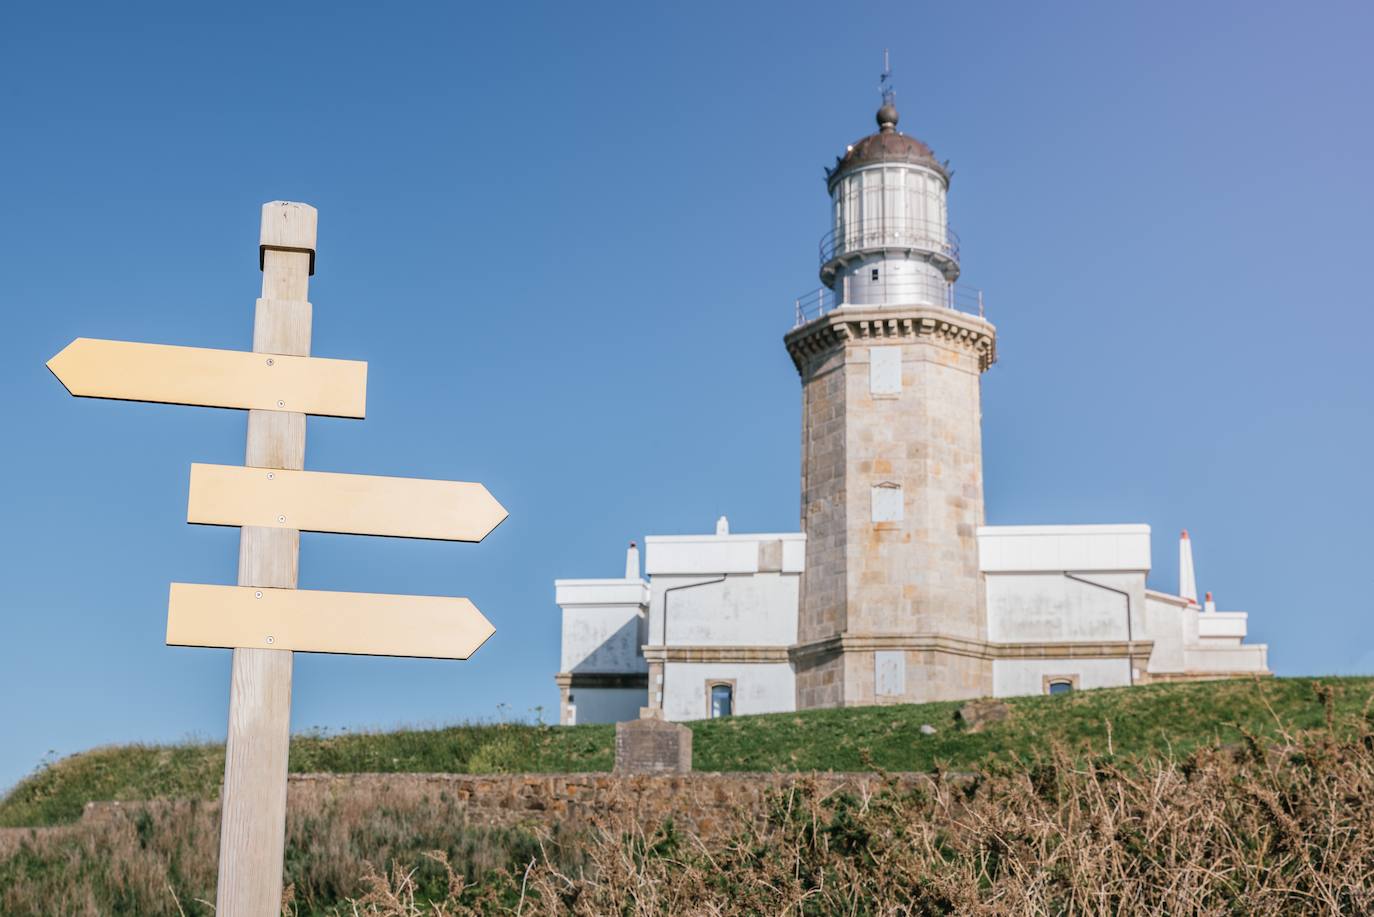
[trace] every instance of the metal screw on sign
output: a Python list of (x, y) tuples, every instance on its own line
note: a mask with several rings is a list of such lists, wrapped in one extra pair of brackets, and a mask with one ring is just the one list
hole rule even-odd
[[(276, 201), (263, 206), (259, 245), (262, 291), (256, 307), (253, 352), (76, 338), (46, 365), (75, 396), (241, 409), (249, 411), (245, 467), (192, 464), (187, 522), (241, 527), (238, 586), (172, 583), (169, 595), (166, 641), (169, 645), (233, 648), (216, 908), (217, 917), (262, 917), (280, 912), (285, 822), (285, 795), (293, 651), (468, 659), (495, 630), (467, 598), (320, 592), (296, 589), (301, 530), (481, 542), (507, 515), (482, 484), (303, 471), (306, 415), (362, 418), (365, 414), (367, 363), (310, 356), (311, 320), (308, 285), (315, 266), (317, 213), (309, 205)], [(281, 373), (269, 372), (277, 358), (288, 359)], [(266, 588), (276, 589), (272, 603), (261, 602)]]

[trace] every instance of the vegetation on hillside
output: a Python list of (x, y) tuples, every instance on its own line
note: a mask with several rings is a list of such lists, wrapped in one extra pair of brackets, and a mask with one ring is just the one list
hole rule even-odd
[[(1161, 754), (1184, 755), (1199, 747), (1239, 743), (1245, 735), (1271, 739), (1280, 735), (1280, 722), (1293, 731), (1323, 727), (1327, 713), (1313, 699), (1317, 684), (1331, 688), (1334, 720), (1351, 723), (1374, 694), (1374, 678), (1268, 679), (1084, 691), (1061, 696), (1012, 698), (1010, 719), (975, 733), (962, 728), (955, 718), (956, 703), (851, 708), (729, 718), (691, 723), (696, 771), (855, 771), (879, 768), (891, 771), (975, 770), (1032, 759), (1052, 743), (1071, 750), (1090, 748), (1111, 752), (1120, 763)], [(610, 770), (613, 764), (614, 726), (600, 725), (568, 727), (509, 723), (454, 726), (442, 729), (298, 736), (292, 740), (289, 767), (295, 773), (559, 773)], [(132, 745), (97, 749), (49, 764), (16, 786), (0, 804), (0, 826), (47, 825), (75, 821), (88, 801), (165, 799), (210, 800), (217, 798), (223, 770), (223, 746), (210, 744), (171, 746)], [(934, 735), (921, 734), (925, 723), (938, 729)]]
[(578, 848), (584, 861), (575, 872), (561, 865), (568, 848), (548, 841), (522, 870), (517, 863), (471, 884), (439, 850), (409, 868), (394, 863), (390, 873), (364, 872), (365, 893), (331, 913), (403, 917), (502, 913), (597, 915), (607, 914), (998, 915), (1244, 914), (1249, 915), (1371, 914), (1374, 904), (1374, 730), (1339, 743), (1318, 732), (1266, 746), (1254, 740), (1236, 748), (1199, 749), (1181, 759), (1152, 758), (1141, 768), (1124, 769), (1106, 754), (1085, 760), (1059, 752), (1048, 754), (1027, 771), (1004, 768), (971, 784), (944, 777), (927, 790), (900, 790), (895, 782), (874, 795), (821, 794), (803, 784), (773, 797), (765, 825), (717, 842), (681, 835), (668, 824), (646, 832), (631, 824), (605, 825)]
[[(1062, 706), (1057, 698), (1018, 706), (1012, 722), (988, 729), (1020, 744), (999, 754), (978, 774), (935, 773), (929, 781), (888, 781), (877, 793), (824, 793), (805, 775), (710, 836), (688, 836), (670, 823), (638, 824), (631, 805), (612, 807), (600, 821), (548, 831), (497, 829), (467, 823), (462, 804), (447, 794), (404, 799), (377, 781), (374, 795), (292, 808), (288, 818), (285, 914), (297, 917), (454, 917), (461, 914), (655, 914), (794, 913), (799, 915), (1204, 913), (1271, 915), (1374, 912), (1374, 718), (1370, 679), (1248, 685), (1265, 729), (1251, 729), (1248, 717), (1202, 729), (1186, 702), (1197, 686), (1157, 692), (1176, 699), (1174, 719), (1151, 719), (1136, 705), (1152, 692), (1083, 694)], [(121, 806), (69, 827), (0, 832), (0, 912), (9, 915), (210, 915), (217, 836), (217, 805), (198, 800)], [(1076, 717), (1115, 715), (1111, 729), (1049, 734), (1040, 716), (1077, 709)], [(1190, 750), (1151, 738), (1172, 723), (1198, 740)], [(862, 719), (902, 711), (848, 711)]]

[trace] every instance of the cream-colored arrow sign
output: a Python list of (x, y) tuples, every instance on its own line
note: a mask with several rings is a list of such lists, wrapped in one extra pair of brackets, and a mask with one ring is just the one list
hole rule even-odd
[(313, 652), (454, 659), (468, 659), (494, 632), (494, 628), (468, 598), (354, 593), (175, 583), (170, 588), (166, 644), (180, 646), (271, 649)]
[(480, 483), (200, 464), (191, 465), (187, 522), (204, 524), (271, 527), (308, 531), (479, 542), (507, 517), (507, 512)]
[(319, 415), (360, 418), (365, 416), (367, 366), (366, 362), (82, 338), (75, 339), (46, 364), (73, 396), (230, 408), (274, 410)]

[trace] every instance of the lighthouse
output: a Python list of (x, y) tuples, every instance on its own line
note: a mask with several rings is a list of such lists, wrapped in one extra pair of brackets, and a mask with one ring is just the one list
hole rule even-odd
[(1199, 607), (1188, 533), (1181, 538), (1178, 595), (1149, 588), (1151, 529), (1146, 523), (985, 525), (981, 425), (981, 377), (997, 358), (997, 331), (984, 315), (982, 295), (960, 286), (960, 246), (948, 223), (949, 169), (924, 142), (904, 132), (885, 72), (875, 131), (845, 146), (825, 175), (829, 218), (819, 220), (819, 289), (795, 300), (795, 321), (783, 339), (801, 382), (801, 532), (741, 532), (722, 515), (708, 532), (648, 535), (626, 560), (623, 579), (558, 579), (554, 584), (563, 627), (560, 722), (613, 722), (643, 716), (679, 721), (828, 707), (1018, 696), (1173, 681), (1267, 675), (1267, 646), (1247, 642), (1247, 613), (1217, 611), (1210, 594)]
[(801, 582), (797, 642), (789, 652), (796, 672), (796, 704), (802, 708), (960, 698), (992, 693), (992, 658), (989, 654), (985, 589), (979, 565), (978, 530), (984, 521), (981, 442), (980, 377), (996, 359), (996, 328), (982, 316), (981, 295), (965, 298), (954, 285), (960, 273), (958, 239), (948, 226), (949, 171), (927, 144), (903, 131), (886, 73), (876, 131), (848, 145), (826, 174), (831, 224), (819, 243), (820, 291), (797, 301), (796, 326), (784, 337), (802, 386), (801, 522), (806, 538), (805, 570)]

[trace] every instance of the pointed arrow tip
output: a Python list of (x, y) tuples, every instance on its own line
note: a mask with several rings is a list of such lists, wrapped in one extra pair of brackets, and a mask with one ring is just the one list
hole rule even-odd
[(465, 658), (466, 659), (470, 658), (474, 654), (495, 634), (495, 628), (485, 616), (478, 613), (485, 625), (485, 634), (481, 635), (479, 640)]
[(77, 338), (48, 360), (45, 365), (54, 376), (72, 396), (76, 394), (63, 376), (63, 369), (69, 369), (71, 365), (71, 352), (82, 339)]
[(495, 633), (495, 627), (490, 621), (470, 599), (462, 599), (471, 622), (469, 631), (472, 642), (470, 647), (465, 654), (453, 657), (462, 660), (470, 659)]
[(509, 513), (503, 505), (483, 486), (483, 491), (490, 504), (491, 513), (493, 521), (490, 527), (482, 537), (485, 538), (498, 527), (509, 517)]

